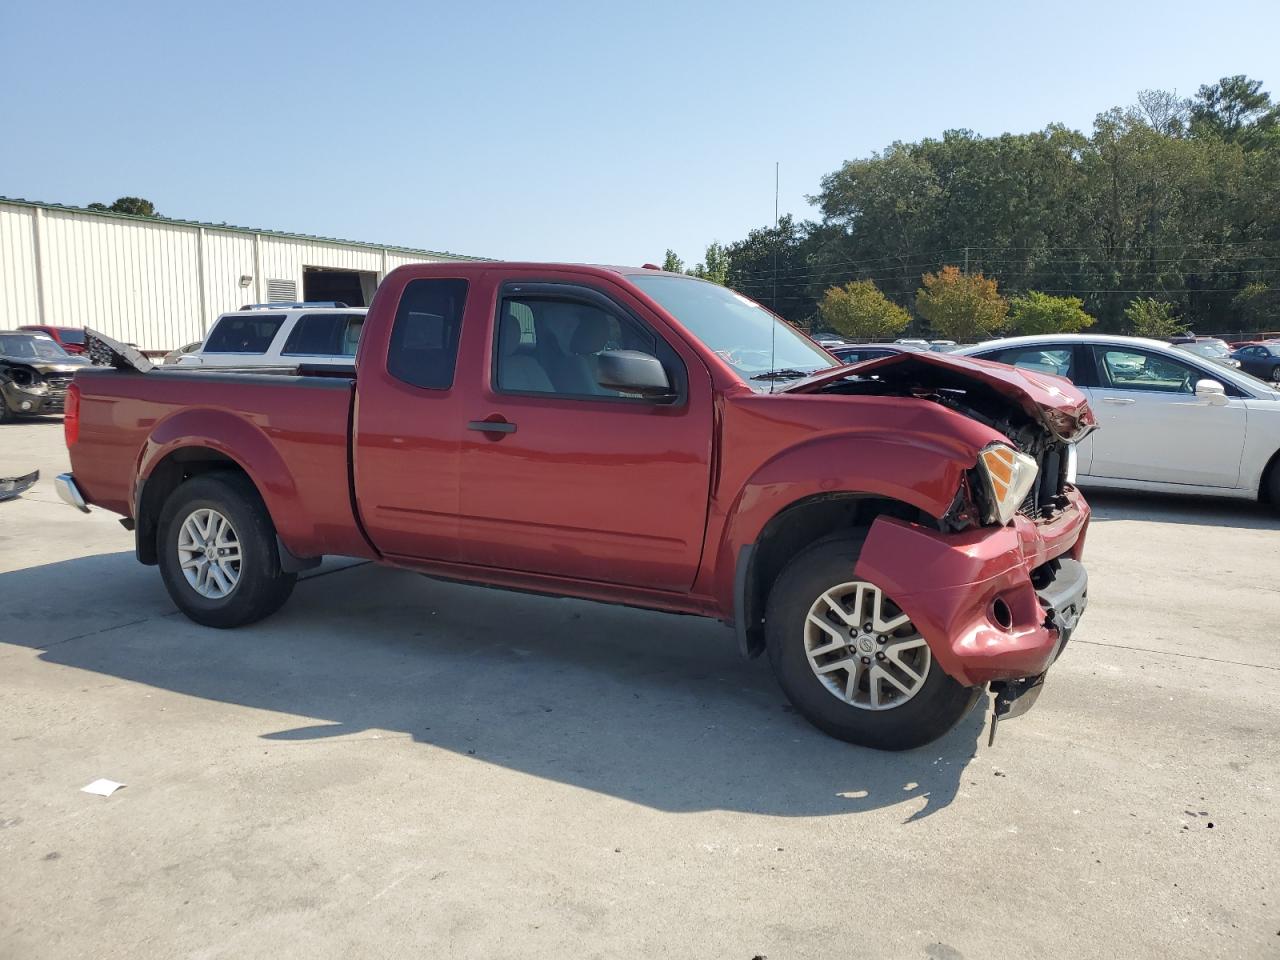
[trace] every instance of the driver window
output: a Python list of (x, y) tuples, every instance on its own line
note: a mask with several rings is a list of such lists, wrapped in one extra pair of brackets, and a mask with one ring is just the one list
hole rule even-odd
[(1199, 375), (1193, 368), (1164, 357), (1131, 350), (1094, 348), (1099, 350), (1100, 367), (1103, 378), (1112, 388), (1152, 392), (1194, 394), (1194, 384)]
[(597, 356), (605, 350), (636, 350), (654, 355), (658, 350), (655, 337), (624, 314), (571, 298), (506, 296), (502, 299), (496, 335), (495, 385), (500, 392), (533, 393), (580, 398), (602, 397), (629, 398), (628, 394), (602, 387), (597, 380)]

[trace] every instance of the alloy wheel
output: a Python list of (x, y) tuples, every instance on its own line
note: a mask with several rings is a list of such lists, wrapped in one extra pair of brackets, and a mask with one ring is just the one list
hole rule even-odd
[(876, 585), (863, 581), (852, 581), (830, 588), (816, 599), (809, 610), (804, 627), (805, 650), (811, 669), (830, 693), (851, 706), (874, 711), (893, 709), (910, 700), (924, 685), (933, 661), (926, 641), (907, 616)]
[(189, 585), (203, 598), (215, 600), (226, 598), (238, 586), (241, 570), (241, 549), (237, 534), (230, 521), (215, 509), (201, 508), (191, 512), (180, 527), (177, 546), (180, 567)]

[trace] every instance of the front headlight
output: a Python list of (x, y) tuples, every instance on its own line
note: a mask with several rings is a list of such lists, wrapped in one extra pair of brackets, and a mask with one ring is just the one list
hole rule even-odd
[(1028, 495), (1036, 479), (1038, 468), (1036, 461), (1031, 457), (1019, 452), (1004, 444), (997, 443), (984, 448), (978, 458), (979, 473), (983, 479), (989, 507), (985, 521), (1004, 525), (1010, 522)]

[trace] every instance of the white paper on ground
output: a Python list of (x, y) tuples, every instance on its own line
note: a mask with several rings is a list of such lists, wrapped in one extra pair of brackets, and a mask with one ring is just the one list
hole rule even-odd
[(81, 789), (81, 792), (107, 797), (111, 796), (115, 791), (125, 786), (125, 784), (116, 782), (105, 778), (101, 778), (94, 781)]

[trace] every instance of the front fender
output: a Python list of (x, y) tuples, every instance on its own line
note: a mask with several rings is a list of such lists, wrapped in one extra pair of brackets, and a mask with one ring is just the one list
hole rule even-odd
[(916, 435), (861, 433), (827, 435), (789, 448), (762, 465), (742, 486), (729, 508), (718, 547), (715, 596), (725, 610), (733, 609), (734, 571), (742, 548), (757, 542), (767, 523), (792, 506), (814, 497), (850, 494), (894, 500), (916, 508), (933, 517), (941, 518), (952, 504), (966, 470), (975, 464), (977, 453)]
[(185, 408), (162, 420), (155, 426), (141, 449), (134, 487), (131, 491), (132, 513), (137, 518), (140, 490), (159, 464), (176, 451), (191, 448), (206, 448), (223, 455), (240, 466), (250, 478), (260, 493), (281, 539), (293, 552), (306, 551), (315, 538), (314, 527), (304, 512), (296, 508), (299, 499), (296, 483), (286, 463), (271, 441), (259, 427), (232, 413), (208, 408)]

